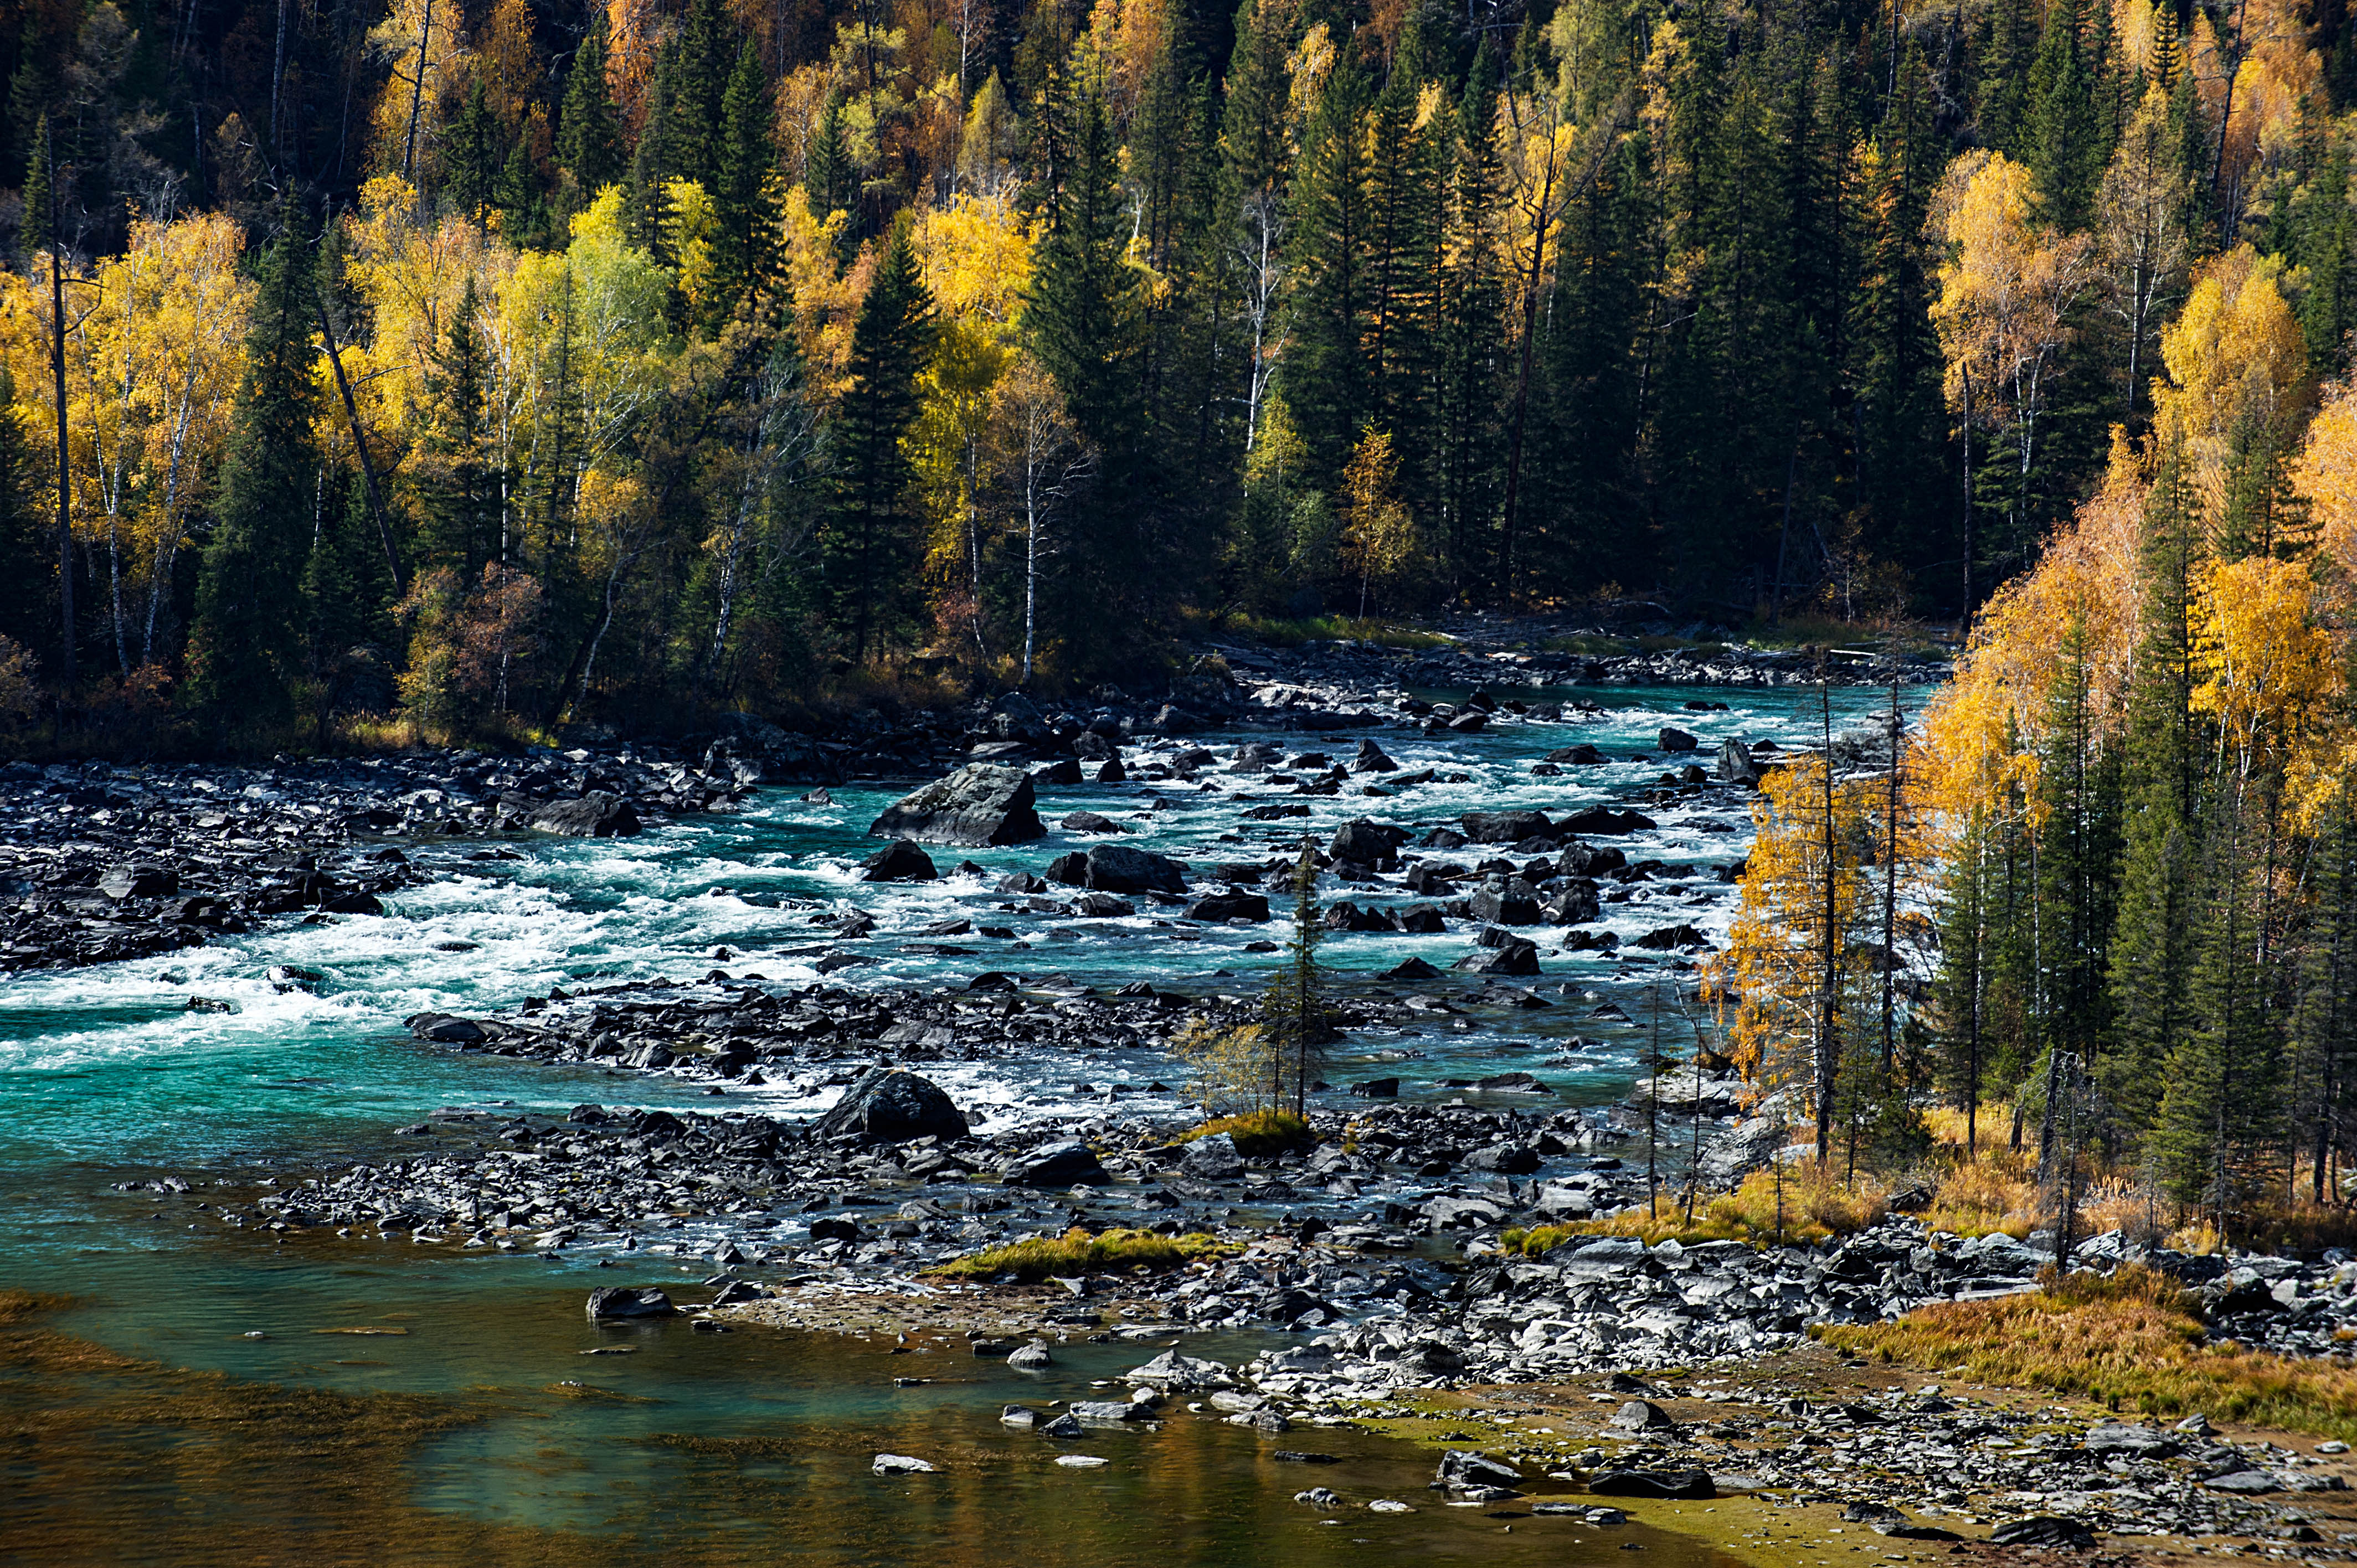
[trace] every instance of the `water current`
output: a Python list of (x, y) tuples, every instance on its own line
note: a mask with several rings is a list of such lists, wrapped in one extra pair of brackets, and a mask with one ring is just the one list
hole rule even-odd
[[(1070, 1398), (1142, 1359), (1136, 1347), (1077, 1348), (1047, 1377), (828, 1336), (649, 1329), (634, 1357), (578, 1360), (600, 1340), (579, 1309), (590, 1285), (627, 1282), (590, 1251), (540, 1258), (221, 1233), (113, 1184), (171, 1175), (241, 1185), (399, 1149), (393, 1129), (452, 1105), (556, 1112), (583, 1101), (808, 1115), (834, 1096), (823, 1079), (787, 1079), (712, 1099), (702, 1082), (453, 1053), (409, 1039), (400, 1020), (420, 1011), (481, 1012), (564, 985), (727, 973), (807, 986), (830, 942), (813, 912), (857, 906), (877, 916), (876, 964), (832, 976), (831, 984), (959, 986), (978, 971), (1248, 994), (1263, 984), (1275, 928), (1189, 927), (1149, 903), (1133, 918), (1022, 923), (1021, 940), (923, 936), (931, 922), (992, 917), (997, 877), (1090, 841), (1066, 832), (1011, 849), (942, 853), (938, 883), (862, 886), (866, 825), (903, 786), (759, 792), (748, 810), (609, 841), (470, 842), (418, 850), (448, 875), (394, 899), (386, 918), (277, 928), (178, 955), (0, 982), (0, 1285), (70, 1298), (43, 1326), (135, 1359), (149, 1420), (180, 1402), (199, 1426), (256, 1389), (433, 1402), (468, 1418), (394, 1445), (394, 1458), (335, 1477), (351, 1495), (332, 1518), (314, 1512), (327, 1478), (281, 1456), (210, 1472), (150, 1454), (91, 1377), (0, 1373), (0, 1406), (19, 1399), (91, 1413), (37, 1456), (4, 1449), (15, 1497), (0, 1496), (0, 1561), (252, 1560), (259, 1540), (341, 1561), (354, 1531), (381, 1542), (373, 1560), (743, 1560), (783, 1554), (817, 1563), (1273, 1563), (1599, 1557), (1619, 1543), (1531, 1520), (1518, 1538), (1422, 1490), (1429, 1456), (1353, 1432), (1313, 1433), (1361, 1492), (1394, 1487), (1420, 1511), (1327, 1523), (1288, 1499), (1320, 1478), (1267, 1459), (1268, 1442), (1242, 1428), (1190, 1420), (1090, 1443), (1107, 1466), (1069, 1470), (994, 1419), (1006, 1400)], [(1820, 725), (1814, 691), (1712, 692), (1728, 712), (1684, 712), (1685, 692), (1593, 693), (1608, 711), (1575, 724), (1501, 724), (1476, 736), (1380, 734), (1400, 766), (1464, 775), (1383, 798), (1303, 796), (1308, 818), (1244, 821), (1246, 803), (1293, 797), (1246, 776), (1044, 790), (1042, 817), (1093, 810), (1131, 826), (1124, 841), (1204, 865), (1262, 860), (1360, 815), (1426, 826), (1471, 811), (1643, 801), (1660, 786), (1659, 729), (1676, 724), (1703, 737), (1706, 764), (1724, 736), (1805, 746)], [(1346, 1043), (1329, 1076), (1400, 1075), (1405, 1097), (1453, 1097), (1448, 1080), (1524, 1068), (1572, 1105), (1613, 1101), (1633, 1077), (1668, 957), (1557, 954), (1543, 944), (1542, 1009), (1470, 1008), (1440, 1028)], [(928, 1069), (986, 1130), (1020, 1117), (1102, 1115), (1118, 1071), (1121, 1115), (1181, 1114), (1167, 1060), (1083, 1058), (1045, 1042), (1028, 1056)], [(1642, 806), (1660, 825), (1616, 842), (1670, 868), (1605, 917), (1622, 940), (1679, 922), (1723, 936), (1734, 897), (1715, 874), (1749, 848), (1742, 802), (1713, 791)], [(1463, 928), (1443, 935), (1335, 935), (1320, 952), (1343, 985), (1363, 986), (1410, 954), (1445, 968), (1470, 945)], [(886, 1481), (866, 1472), (879, 1449), (931, 1456), (942, 1474)], [(1585, 740), (1619, 761), (1534, 776), (1545, 752)], [(1856, 690), (1833, 695), (1836, 728), (1882, 701)], [(307, 991), (273, 983), (281, 964), (325, 975)], [(1708, 1555), (1692, 1540), (1646, 1538), (1685, 1561)], [(901, 1390), (891, 1380), (920, 1359), (933, 1382)], [(191, 994), (229, 1002), (234, 1012), (189, 1012)], [(1600, 1001), (1617, 1001), (1630, 1023), (1597, 1021)], [(1254, 735), (1193, 737), (1220, 750)]]

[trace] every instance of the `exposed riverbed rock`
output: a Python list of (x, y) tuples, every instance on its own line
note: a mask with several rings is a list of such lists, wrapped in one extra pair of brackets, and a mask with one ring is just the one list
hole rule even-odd
[(622, 1320), (669, 1317), (676, 1315), (676, 1309), (664, 1291), (654, 1287), (609, 1287), (593, 1291), (587, 1300), (587, 1316), (593, 1320)]
[(963, 1138), (969, 1131), (967, 1119), (941, 1088), (920, 1075), (899, 1069), (872, 1067), (859, 1076), (839, 1099), (808, 1131), (813, 1139), (855, 1138), (869, 1144), (901, 1143), (930, 1135), (952, 1140)]
[(1169, 857), (1122, 844), (1101, 844), (1091, 847), (1085, 856), (1085, 885), (1093, 891), (1124, 894), (1156, 892), (1182, 894), (1186, 891), (1185, 865)]
[(912, 841), (903, 838), (895, 841), (868, 857), (863, 865), (862, 882), (877, 883), (937, 880), (939, 873), (931, 858)]
[(1030, 775), (1021, 768), (989, 763), (972, 763), (898, 800), (869, 825), (870, 836), (892, 836), (965, 846), (1006, 845), (1043, 838), (1048, 831), (1037, 813), (1035, 788)]
[(620, 797), (606, 791), (593, 791), (576, 800), (553, 801), (533, 810), (526, 822), (533, 830), (565, 836), (594, 837), (632, 836), (640, 833), (643, 826), (634, 808)]

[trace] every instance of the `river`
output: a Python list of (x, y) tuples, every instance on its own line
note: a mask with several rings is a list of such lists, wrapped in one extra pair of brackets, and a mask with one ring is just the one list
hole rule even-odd
[[(0, 1284), (70, 1299), (37, 1316), (0, 1372), (0, 1402), (43, 1412), (42, 1440), (15, 1439), (0, 1515), (0, 1561), (632, 1561), (1113, 1563), (1557, 1560), (1618, 1549), (1620, 1538), (1526, 1517), (1516, 1533), (1423, 1490), (1429, 1455), (1344, 1429), (1298, 1440), (1340, 1455), (1356, 1492), (1387, 1488), (1418, 1511), (1325, 1521), (1291, 1494), (1331, 1477), (1269, 1460), (1270, 1440), (1221, 1422), (1183, 1419), (1083, 1445), (1107, 1466), (1070, 1469), (995, 1419), (1007, 1400), (1071, 1398), (1143, 1359), (1136, 1347), (1076, 1347), (1051, 1373), (821, 1335), (654, 1331), (631, 1358), (581, 1359), (600, 1342), (579, 1308), (590, 1285), (628, 1282), (592, 1250), (539, 1257), (221, 1232), (126, 1186), (166, 1174), (245, 1187), (350, 1156), (399, 1157), (393, 1129), (451, 1105), (559, 1112), (579, 1101), (715, 1109), (705, 1083), (449, 1052), (409, 1039), (400, 1020), (418, 1011), (479, 1012), (582, 982), (731, 974), (808, 985), (831, 938), (810, 916), (856, 904), (877, 917), (877, 963), (833, 977), (858, 986), (958, 985), (980, 970), (1249, 994), (1277, 954), (1245, 950), (1276, 928), (1188, 927), (1149, 903), (1133, 918), (1024, 924), (1021, 940), (921, 933), (947, 918), (989, 922), (1005, 872), (1038, 869), (1071, 837), (971, 854), (981, 869), (932, 883), (861, 886), (866, 825), (899, 786), (837, 789), (829, 802), (764, 789), (748, 810), (622, 840), (457, 843), (419, 852), (447, 875), (397, 898), (385, 918), (281, 928), (154, 960), (10, 978), (0, 990)], [(1043, 790), (1042, 817), (1094, 810), (1132, 825), (1125, 841), (1196, 863), (1261, 860), (1359, 815), (1429, 826), (1472, 810), (1566, 810), (1648, 798), (1666, 766), (1710, 759), (1721, 736), (1804, 745), (1819, 725), (1815, 692), (1585, 690), (1607, 713), (1566, 725), (1501, 724), (1476, 736), (1378, 734), (1401, 766), (1464, 775), (1383, 798), (1302, 796), (1308, 818), (1244, 821), (1235, 789), (1274, 799), (1251, 777)], [(1333, 1078), (1398, 1073), (1407, 1097), (1451, 1095), (1448, 1079), (1536, 1069), (1567, 1103), (1606, 1103), (1627, 1089), (1669, 959), (1547, 953), (1536, 986), (1554, 1007), (1486, 1010), (1418, 1039), (1346, 1042)], [(1717, 790), (1645, 808), (1660, 826), (1620, 841), (1631, 856), (1701, 869), (1690, 883), (1667, 874), (1605, 913), (1621, 940), (1677, 922), (1723, 936), (1735, 899), (1714, 873), (1749, 850), (1742, 803)], [(1025, 1057), (941, 1064), (933, 1075), (981, 1123), (1101, 1112), (1106, 1063), (1042, 1046)], [(1411, 953), (1444, 967), (1469, 946), (1463, 928), (1440, 936), (1335, 935), (1320, 952), (1340, 985), (1362, 985)], [(728, 1090), (729, 1109), (805, 1116), (835, 1093), (816, 1078)], [(321, 1439), (274, 1451), (250, 1429), (308, 1430), (269, 1401), (308, 1394)], [(1533, 775), (1546, 751), (1585, 741), (1624, 761)], [(940, 1474), (887, 1479), (867, 1473), (875, 1451), (924, 1455)], [(1180, 1111), (1144, 1087), (1168, 1064), (1139, 1061), (1125, 1114)], [(1703, 737), (1697, 758), (1652, 753), (1664, 724)], [(1887, 700), (1854, 689), (1833, 695), (1837, 727)], [(1632, 1023), (1597, 1025), (1588, 994), (1620, 1003)], [(1350, 757), (1352, 744), (1294, 736), (1276, 743)], [(1643, 1536), (1684, 1561), (1709, 1554), (1698, 1542)], [(273, 982), (285, 964), (326, 977), (305, 989)], [(76, 1361), (67, 1343), (119, 1353), (120, 1364)], [(1695, 694), (1726, 699), (1728, 712), (1684, 712)], [(189, 1012), (191, 994), (229, 1002), (234, 1012)], [(1194, 737), (1218, 750), (1260, 734)], [(1189, 1354), (1249, 1351), (1196, 1338)]]

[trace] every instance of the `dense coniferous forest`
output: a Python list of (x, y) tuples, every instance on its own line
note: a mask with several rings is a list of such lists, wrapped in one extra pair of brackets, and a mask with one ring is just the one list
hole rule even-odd
[(1847, 0), (776, 0), (10, 1), (0, 34), (1, 240), (0, 707), (35, 725), (170, 725), (211, 743), (551, 733), (568, 720), (649, 724), (899, 681), (1087, 687), (1151, 666), (1190, 624), (1644, 597), (1701, 620), (1969, 621), (1970, 646), (1895, 777), (1773, 776), (1727, 987), (1742, 1049), (1815, 1088), (1825, 1138), (1887, 1151), (1920, 1135), (1903, 1093), (1934, 1081), (1983, 1135), (2095, 1157), (2225, 1225), (2258, 1194), (2330, 1197), (2348, 1133), (2357, 918), (2348, 615), (2357, 546), (2350, 21), (2337, 0), (1993, 0), (1909, 6)]

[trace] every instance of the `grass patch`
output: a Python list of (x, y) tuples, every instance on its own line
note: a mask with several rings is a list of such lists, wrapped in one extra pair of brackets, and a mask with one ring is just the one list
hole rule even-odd
[(1271, 646), (1292, 647), (1315, 640), (1351, 640), (1400, 649), (1419, 650), (1448, 646), (1454, 639), (1434, 631), (1394, 622), (1335, 615), (1299, 618), (1257, 616), (1232, 610), (1211, 619), (1211, 628), (1222, 634), (1244, 636)]
[(1135, 1230), (1112, 1230), (1094, 1235), (1076, 1227), (1060, 1238), (1036, 1238), (987, 1249), (944, 1263), (926, 1272), (937, 1277), (965, 1280), (991, 1280), (1011, 1273), (1021, 1283), (1033, 1283), (1054, 1276), (1071, 1276), (1086, 1272), (1135, 1267), (1168, 1268), (1217, 1254), (1223, 1245), (1211, 1236), (1198, 1233), (1173, 1237)]
[(2082, 1397), (2164, 1419), (2200, 1411), (2236, 1423), (2357, 1439), (2357, 1368), (2323, 1359), (2291, 1360), (2246, 1349), (2234, 1342), (2205, 1343), (2205, 1328), (2173, 1280), (2130, 1264), (2107, 1278), (2084, 1273), (2048, 1280), (2039, 1292), (1981, 1302), (1934, 1304), (1892, 1324), (1818, 1326), (1810, 1332), (1829, 1346), (1878, 1360), (1949, 1371), (1960, 1367), (1980, 1380)]
[(1888, 1209), (1885, 1193), (1864, 1177), (1857, 1185), (1845, 1184), (1835, 1170), (1809, 1164), (1786, 1167), (1780, 1187), (1774, 1171), (1754, 1171), (1736, 1193), (1698, 1199), (1689, 1219), (1682, 1195), (1664, 1190), (1652, 1204), (1589, 1221), (1501, 1233), (1501, 1242), (1531, 1257), (1582, 1236), (1634, 1236), (1652, 1245), (1672, 1239), (1683, 1244), (1735, 1240), (1755, 1247), (1808, 1242), (1860, 1230), (1880, 1219)]
[(1266, 1157), (1314, 1144), (1316, 1139), (1306, 1118), (1281, 1111), (1262, 1111), (1211, 1119), (1181, 1134), (1172, 1142), (1181, 1144), (1203, 1137), (1224, 1133), (1231, 1134), (1239, 1154), (1246, 1157)]

